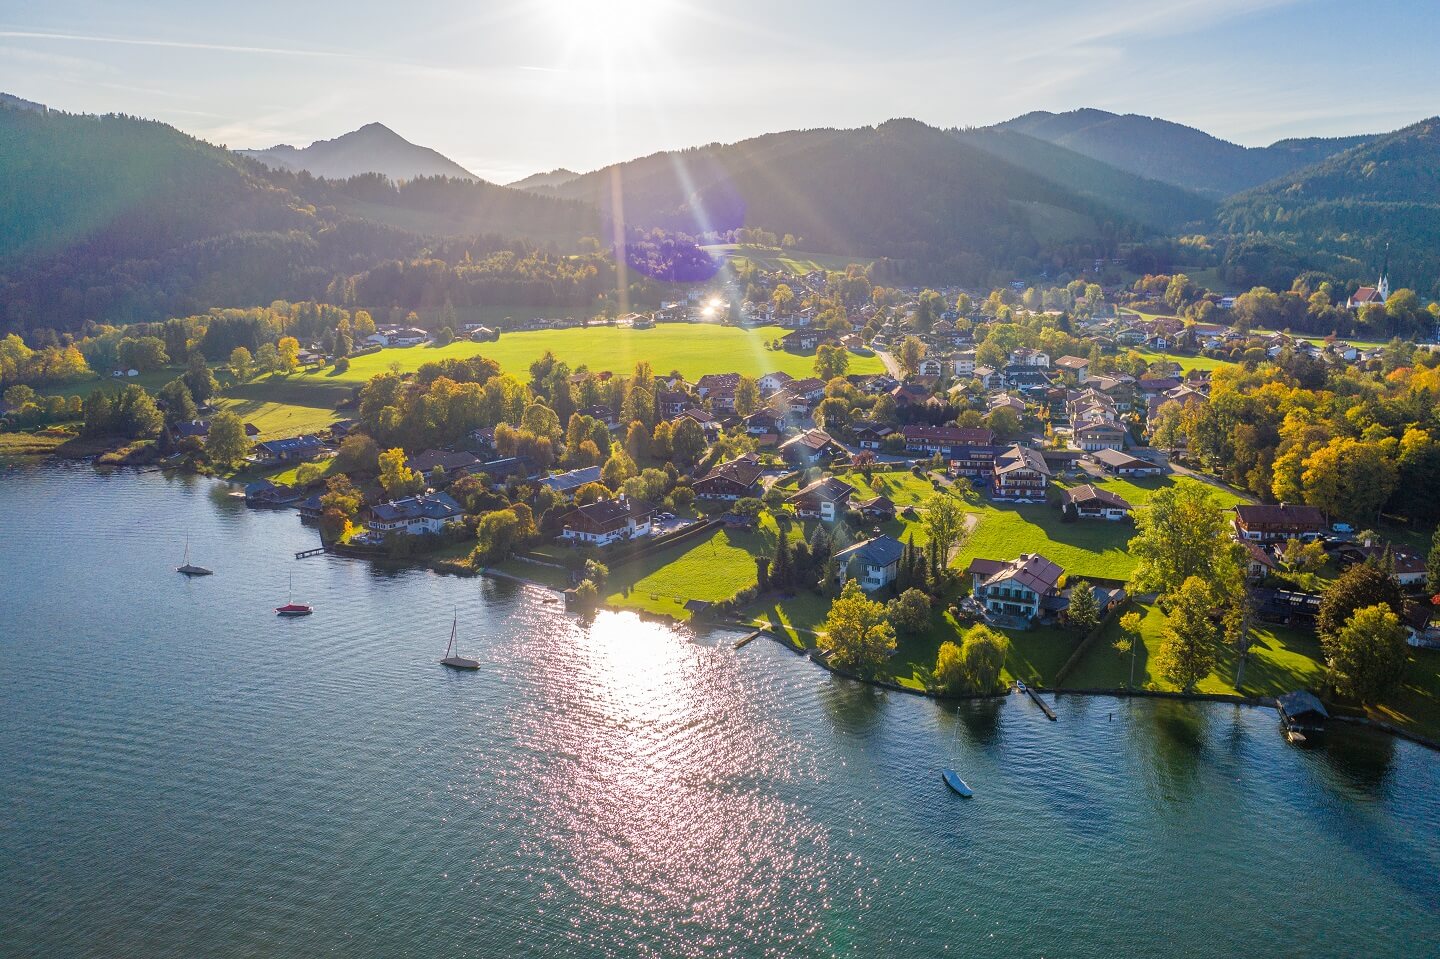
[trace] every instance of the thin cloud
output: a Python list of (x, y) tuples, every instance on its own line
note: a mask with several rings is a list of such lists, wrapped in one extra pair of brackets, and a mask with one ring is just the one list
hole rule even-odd
[(178, 41), (153, 38), (131, 38), (81, 34), (32, 31), (0, 30), (0, 37), (15, 39), (31, 39), (86, 43), (96, 43), (253, 54), (316, 58), (357, 59), (356, 55), (342, 52), (286, 48), (221, 44), (193, 41)]

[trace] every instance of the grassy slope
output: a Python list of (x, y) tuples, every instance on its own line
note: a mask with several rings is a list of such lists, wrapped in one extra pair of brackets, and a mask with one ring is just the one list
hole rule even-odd
[(739, 244), (722, 244), (704, 247), (707, 251), (714, 254), (727, 256), (732, 262), (747, 261), (764, 270), (787, 272), (793, 275), (801, 275), (818, 270), (843, 271), (852, 263), (869, 264), (865, 259), (836, 255)]
[[(329, 368), (296, 373), (289, 376), (271, 375), (226, 388), (215, 404), (258, 426), (264, 439), (320, 430), (339, 417), (334, 408), (373, 376), (397, 367), (402, 372), (412, 371), (425, 363), (448, 357), (487, 356), (497, 361), (505, 371), (527, 380), (529, 364), (549, 350), (571, 365), (628, 372), (640, 361), (649, 361), (658, 374), (677, 369), (690, 380), (711, 372), (736, 372), (756, 376), (778, 370), (800, 377), (813, 375), (813, 355), (768, 350), (765, 345), (787, 331), (777, 327), (764, 327), (753, 330), (708, 325), (668, 324), (649, 330), (603, 327), (508, 334), (491, 343), (457, 342), (445, 347), (393, 348), (354, 358), (344, 374)], [(176, 368), (124, 380), (102, 377), (45, 390), (52, 393), (84, 395), (98, 387), (116, 391), (126, 384), (137, 383), (154, 392), (184, 371)], [(877, 373), (884, 369), (879, 357), (851, 355), (850, 372)]]

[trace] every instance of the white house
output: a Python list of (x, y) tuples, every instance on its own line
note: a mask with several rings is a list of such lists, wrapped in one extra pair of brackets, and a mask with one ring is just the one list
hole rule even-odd
[(1074, 508), (1077, 518), (1116, 521), (1125, 519), (1132, 509), (1131, 504), (1115, 493), (1086, 484), (1065, 491), (1063, 495), (1065, 503)]
[(603, 546), (616, 542), (650, 535), (655, 508), (649, 504), (622, 496), (615, 499), (605, 500), (578, 507), (565, 517), (561, 539), (574, 543), (584, 543)]
[(1059, 597), (1058, 584), (1064, 573), (1059, 566), (1037, 554), (1021, 554), (1017, 559), (1008, 562), (975, 558), (967, 570), (972, 576), (974, 596), (993, 613), (1034, 619), (1039, 616), (1045, 599)]
[(459, 521), (463, 511), (455, 500), (445, 493), (429, 493), (378, 504), (371, 509), (371, 519), (366, 523), (371, 538), (380, 538), (388, 533), (397, 532), (416, 534), (441, 532), (446, 526)]
[(845, 583), (853, 571), (863, 590), (869, 592), (880, 588), (894, 581), (898, 572), (898, 566), (904, 552), (904, 545), (890, 535), (883, 535), (853, 545), (837, 552), (835, 558), (839, 566), (838, 578), (841, 584)]

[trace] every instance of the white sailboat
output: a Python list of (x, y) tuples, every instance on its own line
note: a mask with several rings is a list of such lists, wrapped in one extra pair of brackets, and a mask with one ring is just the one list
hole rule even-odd
[(460, 656), (457, 648), (458, 610), (452, 621), (452, 629), (446, 651), (445, 657), (440, 660), (441, 664), (449, 668), (459, 670), (477, 670), (480, 664), (478, 660)]
[(183, 565), (176, 567), (176, 571), (188, 577), (203, 576), (213, 575), (213, 571), (202, 566), (191, 564), (189, 560), (189, 539), (187, 535), (184, 557), (184, 561)]

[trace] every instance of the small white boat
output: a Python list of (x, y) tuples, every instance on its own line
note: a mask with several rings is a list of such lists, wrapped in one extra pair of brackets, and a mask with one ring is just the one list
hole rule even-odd
[(959, 795), (966, 798), (973, 798), (974, 792), (955, 771), (951, 769), (946, 769), (942, 771), (942, 777), (949, 788)]
[(456, 647), (458, 620), (458, 613), (452, 621), (452, 630), (447, 648), (445, 657), (440, 660), (441, 664), (449, 668), (459, 670), (478, 670), (480, 665), (478, 660), (460, 656)]

